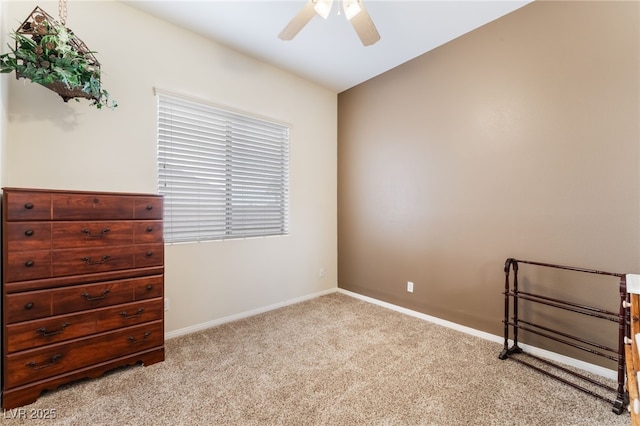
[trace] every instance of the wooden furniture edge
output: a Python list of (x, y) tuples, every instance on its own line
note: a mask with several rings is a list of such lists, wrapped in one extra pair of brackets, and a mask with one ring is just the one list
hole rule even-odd
[(147, 366), (164, 361), (165, 357), (164, 346), (162, 346), (139, 353), (119, 358), (68, 373), (56, 376), (37, 382), (24, 385), (4, 392), (2, 396), (2, 408), (6, 410), (15, 408), (35, 402), (44, 390), (54, 390), (63, 385), (75, 382), (81, 379), (95, 379), (114, 369), (140, 363), (145, 366)]

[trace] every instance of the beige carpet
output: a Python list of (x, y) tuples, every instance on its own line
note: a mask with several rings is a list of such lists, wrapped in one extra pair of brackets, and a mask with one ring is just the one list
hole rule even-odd
[(82, 381), (45, 394), (35, 403), (26, 407), (27, 413), (40, 409), (56, 409), (56, 420), (8, 420), (6, 411), (2, 424), (53, 425), (364, 425), (630, 425), (630, 418), (626, 412), (619, 416), (612, 413), (609, 404), (550, 379), (511, 360), (502, 361), (497, 358), (502, 346), (339, 294), (333, 294), (243, 320), (167, 341), (165, 362), (146, 367), (133, 367), (119, 370), (99, 379)]

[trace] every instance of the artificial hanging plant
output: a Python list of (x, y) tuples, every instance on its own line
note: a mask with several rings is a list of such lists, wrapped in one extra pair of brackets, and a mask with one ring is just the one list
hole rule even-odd
[(99, 109), (103, 107), (116, 108), (117, 102), (111, 100), (108, 91), (102, 88), (100, 80), (100, 65), (91, 50), (79, 39), (62, 23), (58, 22), (37, 6), (23, 23), (19, 29), (13, 32), (12, 37), (15, 41), (15, 48), (9, 46), (11, 52), (0, 55), (0, 72), (5, 73), (16, 72), (16, 78), (26, 78), (50, 89), (59, 94), (66, 103), (70, 99), (85, 98), (91, 100), (91, 105)]

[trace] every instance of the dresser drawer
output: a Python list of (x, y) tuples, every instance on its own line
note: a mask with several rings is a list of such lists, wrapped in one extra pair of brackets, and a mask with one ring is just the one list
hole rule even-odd
[(5, 295), (5, 321), (9, 324), (42, 318), (53, 315), (58, 315), (93, 309), (163, 296), (163, 275), (152, 276), (104, 282), (100, 283), (65, 287), (54, 289), (33, 291), (21, 293), (16, 293)]
[(51, 195), (47, 193), (43, 193), (24, 191), (5, 191), (4, 197), (6, 205), (5, 204), (6, 221), (46, 220), (51, 220)]
[(8, 252), (6, 255), (7, 261), (4, 272), (5, 282), (12, 282), (48, 278), (52, 276), (51, 250), (41, 250), (40, 251)]
[(77, 339), (40, 348), (9, 354), (5, 357), (4, 368), (5, 386), (12, 387), (30, 383), (119, 357), (163, 345), (164, 332), (162, 321), (157, 321), (110, 332), (104, 333), (83, 339)]
[(159, 266), (163, 265), (164, 261), (164, 244), (148, 244), (146, 245), (139, 245), (135, 246), (135, 267), (140, 268), (146, 267)]
[(58, 194), (54, 193), (51, 197), (52, 209), (52, 218), (55, 220), (85, 220), (89, 219), (94, 220), (109, 220), (134, 219), (134, 198), (125, 196), (100, 194)]
[(134, 255), (135, 251), (133, 246), (110, 246), (102, 248), (83, 248), (63, 250), (56, 250), (52, 251), (52, 273), (54, 277), (83, 274), (90, 274), (134, 268)]
[(51, 248), (51, 244), (52, 226), (51, 222), (8, 222), (5, 229), (6, 234), (7, 248), (8, 252), (39, 250), (47, 250)]
[(4, 324), (19, 322), (33, 319), (46, 317), (51, 315), (52, 307), (52, 293), (46, 290), (23, 293), (9, 294), (4, 296)]
[(155, 276), (105, 282), (101, 283), (75, 286), (53, 290), (52, 303), (52, 315), (56, 315), (114, 305), (158, 296), (149, 291), (143, 294), (149, 297), (136, 296), (138, 288), (146, 288), (149, 286), (153, 289), (158, 287), (162, 288), (163, 278), (162, 274)]
[(129, 221), (107, 221), (85, 222), (80, 221), (78, 222), (54, 222), (52, 226), (52, 245), (53, 249), (62, 249), (84, 247), (100, 247), (130, 245), (133, 243), (134, 228), (134, 223)]
[(87, 311), (8, 325), (5, 329), (7, 340), (7, 352), (11, 353), (24, 350), (116, 329), (163, 319), (163, 299), (156, 298), (147, 301), (128, 303), (87, 312)]
[(157, 275), (144, 278), (140, 278), (134, 281), (133, 280), (134, 296), (134, 300), (140, 300), (152, 298), (161, 297), (164, 295), (163, 289), (164, 289), (164, 275)]
[(134, 301), (134, 287), (131, 280), (120, 280), (118, 281), (110, 281), (94, 284), (74, 286), (53, 290), (52, 303), (52, 315), (56, 315), (73, 312), (87, 310)]
[(163, 243), (163, 226), (162, 221), (135, 221), (134, 224), (134, 243), (138, 244), (151, 243)]
[(138, 197), (135, 199), (134, 216), (135, 219), (163, 219), (163, 199), (160, 195), (156, 197)]

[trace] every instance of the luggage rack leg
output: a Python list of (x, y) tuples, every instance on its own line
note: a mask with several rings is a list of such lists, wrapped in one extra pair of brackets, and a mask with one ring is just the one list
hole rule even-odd
[(522, 353), (524, 351), (518, 346), (512, 346), (511, 348), (505, 349), (500, 353), (499, 358), (499, 359), (503, 360), (507, 359), (510, 355)]
[[(513, 287), (516, 294), (518, 290), (518, 279), (517, 275), (518, 271), (517, 259), (510, 258), (506, 260), (504, 268), (505, 276), (504, 303), (504, 347), (498, 358), (505, 361), (511, 354), (521, 353), (522, 349), (518, 345), (518, 331), (517, 327), (513, 327), (513, 344), (511, 348), (509, 346), (509, 326), (510, 304), (510, 293), (511, 289), (509, 276), (511, 268), (513, 268), (514, 282)], [(516, 301), (514, 301), (513, 311), (514, 310), (515, 323), (517, 324), (518, 306)]]

